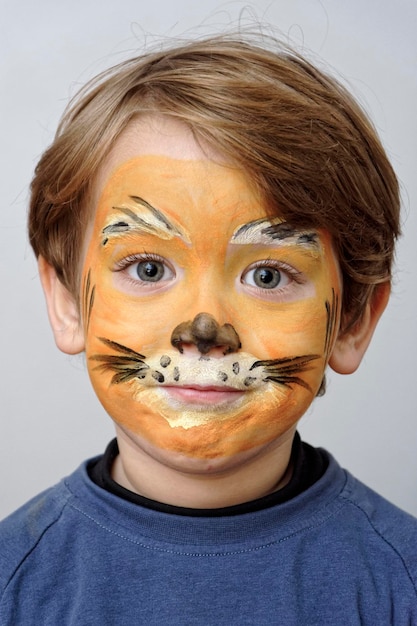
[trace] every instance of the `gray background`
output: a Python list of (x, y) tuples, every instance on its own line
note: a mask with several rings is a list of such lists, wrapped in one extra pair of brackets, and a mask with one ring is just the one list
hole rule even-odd
[(220, 3), (216, 0), (146, 0), (37, 0), (2, 0), (0, 4), (1, 52), (1, 181), (0, 258), (1, 296), (0, 319), (1, 336), (0, 495), (0, 518), (75, 468), (84, 458), (100, 453), (113, 433), (112, 425), (91, 390), (82, 357), (69, 358), (56, 350), (49, 327), (35, 263), (26, 240), (25, 227), (29, 182), (38, 157), (51, 141), (57, 121), (69, 97), (90, 77), (102, 69), (139, 52), (145, 43), (155, 39), (217, 32), (240, 19), (243, 25), (266, 21), (281, 30), (283, 37), (311, 50), (339, 72), (373, 118), (402, 184), (404, 235), (398, 248), (396, 277), (391, 302), (359, 371), (351, 376), (331, 376), (327, 396), (317, 400), (300, 425), (304, 439), (329, 449), (345, 467), (394, 502), (417, 516), (417, 410), (416, 325), (417, 146), (417, 2), (411, 0), (289, 0)]

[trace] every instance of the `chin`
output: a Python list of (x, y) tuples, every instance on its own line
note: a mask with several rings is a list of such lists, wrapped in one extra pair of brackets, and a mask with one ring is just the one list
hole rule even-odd
[(265, 444), (251, 447), (247, 446), (243, 451), (237, 448), (226, 455), (217, 454), (214, 449), (210, 455), (206, 448), (202, 449), (197, 447), (194, 451), (190, 450), (186, 453), (157, 445), (132, 432), (128, 432), (124, 427), (119, 427), (129, 439), (138, 454), (144, 455), (154, 462), (167, 468), (185, 474), (208, 476), (219, 474), (225, 474), (233, 471), (257, 458), (277, 444), (277, 440)]

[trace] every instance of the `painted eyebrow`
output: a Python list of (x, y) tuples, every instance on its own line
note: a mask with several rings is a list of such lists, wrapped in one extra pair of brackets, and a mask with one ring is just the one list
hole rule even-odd
[(270, 244), (276, 242), (284, 242), (288, 244), (305, 245), (317, 248), (319, 247), (319, 240), (318, 233), (313, 230), (296, 228), (287, 222), (279, 221), (275, 222), (262, 218), (248, 223), (241, 226), (233, 233), (231, 240), (231, 244)]
[(109, 236), (116, 235), (123, 232), (144, 232), (158, 235), (164, 239), (170, 239), (176, 236), (189, 243), (187, 235), (178, 227), (171, 222), (161, 211), (154, 207), (146, 200), (136, 195), (132, 195), (128, 197), (132, 202), (132, 206), (138, 205), (148, 210), (150, 214), (149, 219), (145, 216), (139, 216), (134, 209), (127, 206), (115, 206), (111, 208), (117, 212), (126, 216), (127, 220), (119, 219), (109, 224), (102, 229), (102, 234), (104, 235), (103, 246), (107, 243)]

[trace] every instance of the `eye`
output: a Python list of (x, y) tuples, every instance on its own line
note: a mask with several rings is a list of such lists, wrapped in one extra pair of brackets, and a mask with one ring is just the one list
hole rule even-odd
[(247, 284), (248, 286), (264, 290), (271, 290), (285, 287), (290, 284), (291, 280), (287, 272), (282, 269), (275, 266), (268, 261), (257, 266), (248, 269), (242, 276), (242, 283)]
[(128, 256), (117, 263), (116, 272), (122, 272), (130, 282), (137, 286), (148, 284), (150, 286), (154, 284), (163, 283), (167, 282), (175, 278), (175, 272), (165, 259), (156, 255), (146, 253), (142, 254)]
[(275, 268), (267, 267), (257, 267), (257, 268), (250, 270), (245, 276), (247, 284), (258, 287), (266, 289), (272, 289), (278, 286), (282, 281), (282, 275), (280, 271)]
[(157, 282), (172, 277), (172, 272), (163, 262), (155, 260), (145, 260), (131, 265), (128, 269), (128, 273), (131, 278), (140, 280), (146, 282)]

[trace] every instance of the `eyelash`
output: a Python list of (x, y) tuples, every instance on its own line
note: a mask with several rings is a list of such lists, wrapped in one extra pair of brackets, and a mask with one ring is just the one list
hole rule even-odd
[(123, 270), (137, 262), (149, 261), (153, 261), (160, 262), (166, 264), (166, 260), (162, 257), (153, 253), (148, 253), (144, 251), (143, 253), (130, 255), (116, 262), (115, 267), (115, 271), (123, 271)]

